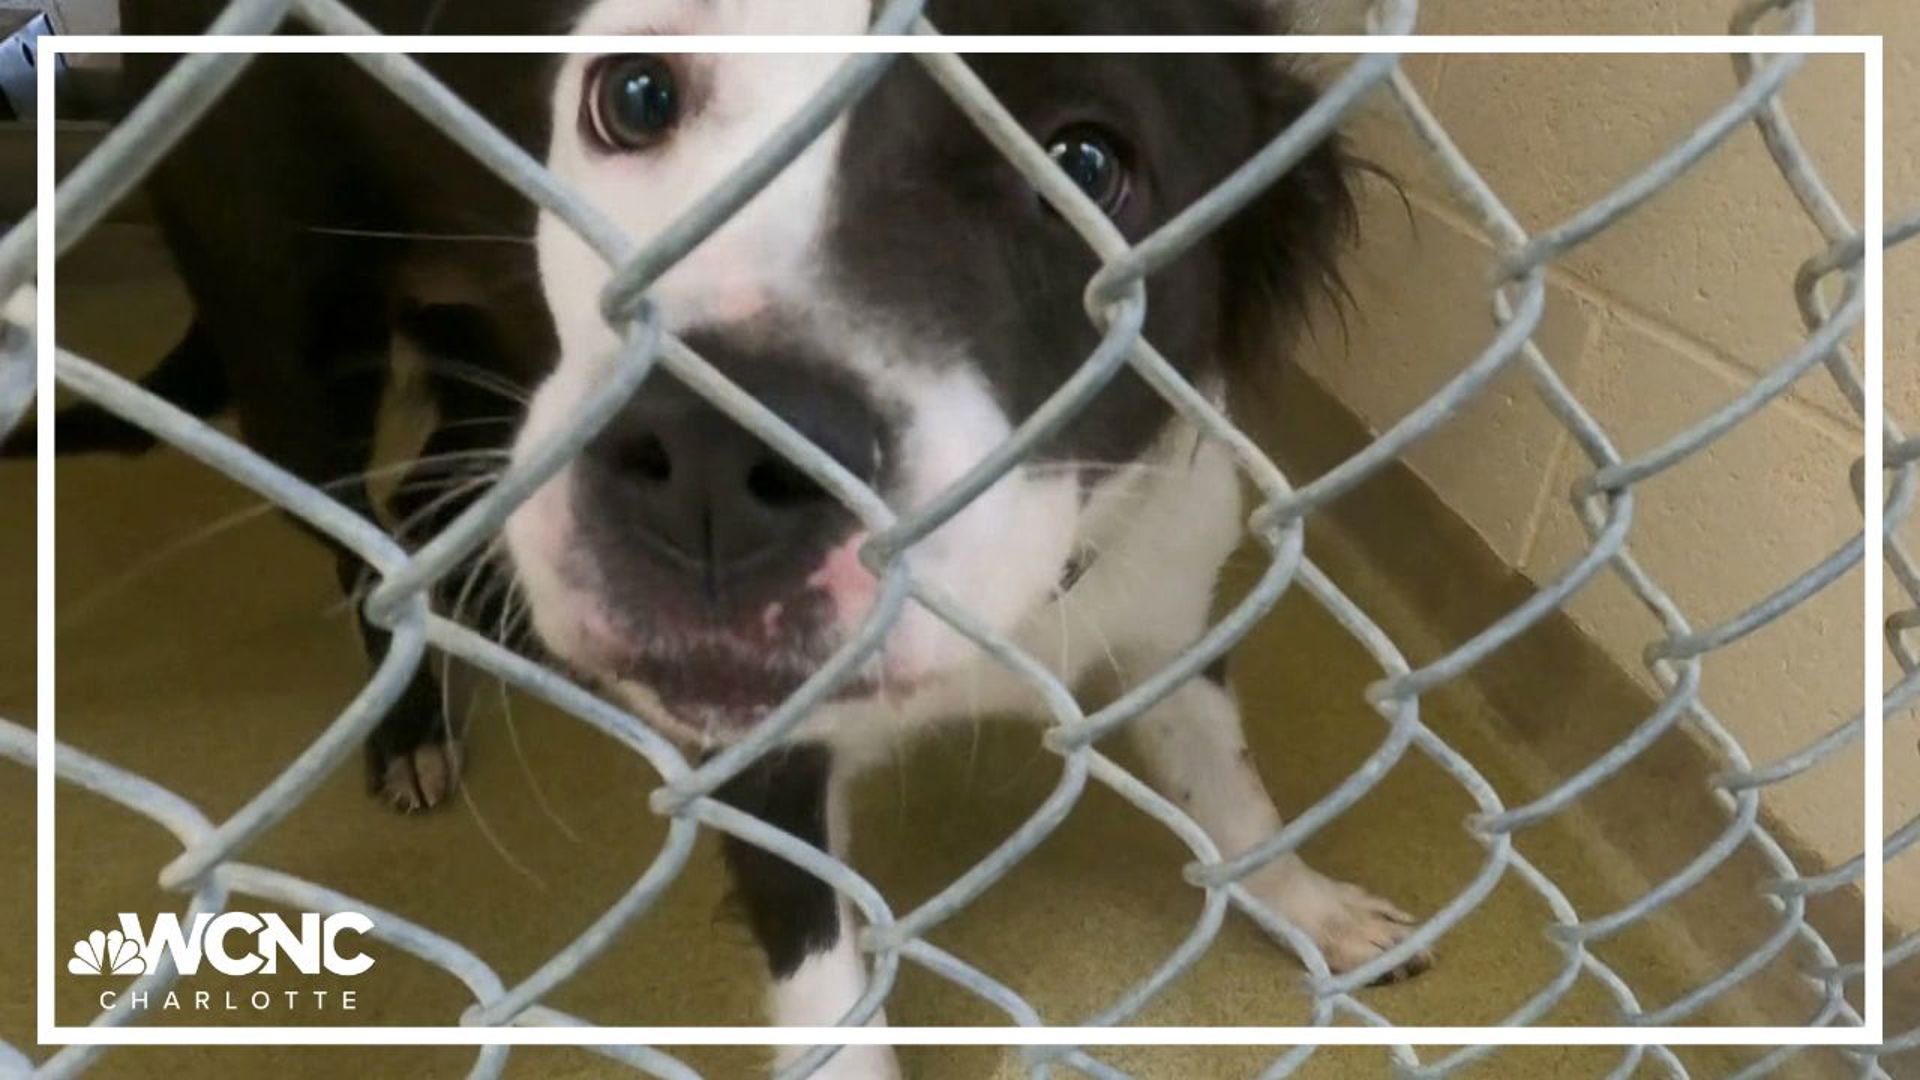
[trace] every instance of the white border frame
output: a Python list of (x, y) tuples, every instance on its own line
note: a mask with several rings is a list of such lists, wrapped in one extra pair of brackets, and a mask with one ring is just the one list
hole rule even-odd
[[(1865, 1025), (1861, 1027), (1094, 1027), (536, 1027), (390, 1026), (352, 1027), (60, 1026), (54, 1021), (54, 770), (55, 736), (53, 397), (55, 385), (54, 62), (38, 64), (37, 186), (40, 215), (37, 306), (38, 702), (37, 835), (37, 1040), (44, 1045), (564, 1045), (645, 1044), (654, 1046), (985, 1045), (1458, 1046), (1476, 1044), (1518, 1045), (1861, 1046), (1883, 1042), (1883, 910), (1883, 859), (1872, 857), (1884, 842), (1883, 728), (1868, 707), (1865, 746)], [(732, 53), (1107, 53), (1196, 52), (1289, 54), (1598, 53), (1621, 54), (1837, 54), (1862, 56), (1865, 72), (1865, 342), (1863, 374), (1868, 425), (1883, 414), (1882, 235), (1884, 228), (1884, 61), (1881, 35), (1570, 35), (1192, 36), (716, 36), (712, 35), (610, 36), (169, 36), (49, 35), (39, 41), (48, 58), (70, 53), (590, 53), (622, 51), (643, 40), (650, 50)], [(1881, 486), (1869, 481), (1865, 512), (1864, 703), (1878, 702), (1883, 694), (1884, 658), (1880, 634), (1885, 602), (1873, 571), (1883, 563)], [(1884, 472), (1884, 440), (1865, 430), (1866, 476)]]

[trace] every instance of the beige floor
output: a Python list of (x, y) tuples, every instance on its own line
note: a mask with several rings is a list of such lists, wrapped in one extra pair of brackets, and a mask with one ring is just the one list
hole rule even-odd
[[(254, 505), (248, 495), (178, 455), (62, 463), (58, 495), (59, 736), (166, 785), (217, 817), (236, 808), (325, 724), (366, 673), (319, 549), (269, 514), (184, 545), (182, 539)], [(566, 942), (632, 880), (657, 848), (663, 829), (646, 804), (652, 771), (580, 723), (519, 700), (479, 716), (466, 798), (442, 812), (403, 820), (363, 796), (357, 758), (251, 852), (249, 860), (310, 878), (433, 927), (468, 945), (512, 981)], [(1197, 896), (1178, 881), (1183, 848), (1119, 799), (1095, 789), (1034, 855), (934, 939), (1016, 989), (1057, 1022), (1091, 1015), (1149, 970), (1190, 928)], [(857, 860), (899, 911), (932, 894), (1016, 827), (1049, 791), (1058, 771), (1025, 724), (980, 724), (911, 749), (863, 791)], [(598, 1021), (661, 1025), (758, 1023), (756, 959), (743, 928), (728, 915), (715, 847), (705, 839), (682, 880), (598, 962), (552, 997), (552, 1004)], [(1256, 756), (1285, 807), (1300, 808), (1337, 783), (1376, 743), (1383, 726), (1359, 695), (1376, 674), (1363, 654), (1313, 604), (1291, 597), (1235, 657)], [(1469, 880), (1485, 855), (1459, 827), (1471, 804), (1438, 768), (1411, 758), (1307, 848), (1323, 869), (1368, 883), (1417, 913), (1435, 911)], [(1542, 904), (1509, 882), (1442, 942), (1438, 970), (1410, 984), (1368, 992), (1366, 1002), (1398, 1023), (1490, 1023), (1517, 1006), (1558, 969), (1559, 954), (1541, 940)], [(119, 912), (173, 909), (152, 880), (175, 846), (159, 829), (88, 796), (64, 791), (57, 804), (57, 941), (67, 942)], [(119, 235), (64, 269), (62, 343), (133, 368), (178, 330), (178, 305), (151, 251)], [(1150, 1024), (1286, 1024), (1305, 1017), (1296, 962), (1242, 921), (1230, 920), (1210, 954), (1141, 1017)], [(452, 1049), (114, 1050), (98, 1070), (102, 1076), (437, 1076), (463, 1073), (468, 1054)], [(30, 472), (6, 464), (0, 483), (0, 715), (31, 716), (30, 584), (31, 546)], [(359, 1024), (446, 1024), (467, 1002), (453, 978), (387, 950), (356, 982)], [(1577, 816), (1525, 834), (1522, 848), (1562, 875), (1583, 911), (1609, 910), (1645, 887)], [(1708, 970), (1680, 923), (1660, 920), (1601, 947), (1648, 1001), (1665, 1001)], [(1535, 768), (1501, 720), (1467, 701), (1434, 701), (1426, 717), (1514, 799), (1536, 789)], [(6, 873), (0, 889), (0, 1036), (22, 1044), (32, 1033), (30, 875)], [(1104, 1059), (1145, 1078), (1253, 1076), (1272, 1050), (1113, 1050)], [(909, 968), (889, 1008), (896, 1023), (998, 1023), (988, 1008), (936, 978)], [(1015, 1056), (992, 1051), (931, 1048), (904, 1052), (910, 1077), (955, 1080), (1017, 1075)], [(1473, 1076), (1603, 1075), (1613, 1051), (1547, 1049), (1499, 1054)], [(0, 766), (0, 865), (26, 868), (33, 853), (29, 774)], [(612, 1071), (582, 1052), (526, 1050), (513, 1055), (515, 1076), (590, 1076)], [(1386, 1076), (1382, 1051), (1323, 1051), (1303, 1076)], [(1569, 1025), (1607, 1021), (1605, 995), (1583, 980), (1551, 1017)], [(761, 1052), (686, 1050), (686, 1059), (715, 1077), (750, 1077)], [(63, 976), (54, 993), (64, 1023), (88, 1018), (89, 985)], [(1718, 1076), (1727, 1058), (1710, 1050), (1688, 1058)], [(1751, 1023), (1734, 1005), (1707, 1019)]]

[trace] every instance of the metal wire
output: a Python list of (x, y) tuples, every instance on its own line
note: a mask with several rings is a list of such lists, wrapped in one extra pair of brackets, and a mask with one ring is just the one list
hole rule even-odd
[[(1563, 223), (1529, 233), (1459, 149), (1389, 53), (1361, 57), (1303, 115), (1217, 188), (1139, 244), (1128, 245), (957, 56), (925, 52), (916, 61), (1082, 237), (1103, 263), (1085, 290), (1087, 314), (1103, 338), (1078, 371), (977, 468), (907, 517), (659, 326), (646, 287), (724, 222), (875, 84), (893, 55), (854, 56), (745, 163), (650, 244), (640, 247), (404, 54), (355, 54), (353, 60), (523, 194), (558, 217), (615, 267), (600, 307), (625, 342), (613, 371), (562, 433), (504, 476), (454, 522), (416, 551), (232, 439), (85, 359), (59, 350), (58, 381), (247, 486), (367, 560), (380, 577), (364, 608), (394, 644), (358, 695), (314, 742), (241, 809), (219, 822), (154, 783), (62, 744), (55, 775), (167, 827), (183, 849), (158, 875), (194, 911), (218, 911), (240, 894), (317, 912), (374, 912), (374, 936), (459, 977), (474, 998), (463, 1025), (585, 1025), (541, 1002), (649, 910), (683, 869), (702, 828), (757, 845), (825, 881), (860, 910), (873, 971), (870, 989), (842, 1021), (861, 1025), (885, 1003), (905, 962), (964, 989), (1022, 1026), (1050, 1022), (1015, 991), (925, 937), (1007, 874), (1056, 829), (1091, 784), (1103, 785), (1165, 827), (1194, 854), (1185, 877), (1204, 897), (1190, 933), (1151, 971), (1083, 1025), (1124, 1024), (1206, 953), (1233, 907), (1303, 954), (1313, 1024), (1389, 1023), (1354, 991), (1445, 937), (1503, 883), (1531, 890), (1550, 912), (1545, 935), (1564, 959), (1555, 976), (1500, 1022), (1534, 1024), (1583, 981), (1609, 995), (1622, 1024), (1682, 1023), (1789, 951), (1820, 1002), (1813, 1017), (1776, 1017), (1774, 1024), (1859, 1025), (1847, 995), (1869, 964), (1920, 964), (1920, 934), (1893, 943), (1882, 957), (1843, 961), (1805, 917), (1808, 898), (1858, 883), (1867, 855), (1807, 876), (1760, 820), (1762, 793), (1858, 741), (1870, 716), (1865, 709), (1794, 754), (1759, 765), (1699, 697), (1703, 660), (1793, 610), (1863, 561), (1864, 534), (1716, 627), (1696, 628), (1630, 549), (1636, 488), (1733, 432), (1822, 365), (1866, 429), (1859, 367), (1847, 344), (1863, 322), (1865, 245), (1894, 245), (1920, 234), (1920, 211), (1897, 219), (1879, 239), (1859, 234), (1800, 145), (1779, 95), (1803, 57), (1736, 58), (1739, 92), (1650, 165)], [(861, 559), (882, 578), (878, 603), (860, 630), (750, 737), (697, 767), (643, 721), (428, 608), (429, 590), (490, 540), (513, 508), (573, 456), (647, 378), (679, 380), (758, 435), (847, 505), (872, 531)], [(1371, 94), (1389, 96), (1458, 199), (1498, 245), (1500, 271), (1489, 289), (1500, 327), (1479, 355), (1365, 449), (1299, 489), (1143, 337), (1145, 281), (1282, 176)], [(650, 803), (670, 824), (650, 864), (618, 901), (532, 974), (510, 986), (477, 954), (440, 933), (314, 883), (239, 861), (254, 839), (298, 806), (396, 700), (429, 647), (459, 658), (595, 727), (645, 759), (663, 778)], [(1247, 526), (1271, 557), (1249, 594), (1172, 663), (1091, 716), (1043, 666), (909, 570), (907, 552), (1066, 423), (1122, 368), (1132, 368), (1185, 419), (1226, 447), (1263, 499)], [(929, 609), (1038, 692), (1053, 721), (1045, 742), (1064, 766), (1054, 791), (989, 855), (915, 910), (899, 914), (853, 867), (715, 798), (716, 790), (777, 744), (876, 648), (909, 603)], [(1808, 257), (1793, 287), (1807, 339), (1710, 416), (1630, 461), (1558, 376), (1536, 342), (1549, 264), (1633, 212), (1747, 122), (1757, 125), (1773, 161), (1828, 246)], [(1416, 671), (1387, 634), (1302, 552), (1305, 520), (1431, 435), (1509, 368), (1524, 372), (1590, 466), (1569, 496), (1590, 538), (1585, 550), (1523, 604)], [(1383, 720), (1377, 749), (1333, 790), (1255, 848), (1225, 860), (1192, 818), (1093, 747), (1214, 661), (1292, 589), (1302, 589), (1372, 656), (1382, 675), (1365, 696)], [(1474, 764), (1421, 719), (1422, 697), (1467, 673), (1603, 573), (1622, 581), (1664, 628), (1645, 659), (1664, 696), (1642, 723), (1599, 757), (1526, 805), (1509, 808)], [(1335, 976), (1309, 938), (1241, 886), (1247, 875), (1300, 846), (1371, 791), (1410, 752), (1443, 769), (1477, 806), (1466, 827), (1485, 855), (1471, 881), (1405, 940), (1361, 967)], [(1584, 912), (1515, 846), (1515, 834), (1563, 812), (1681, 723), (1706, 740), (1727, 766), (1708, 783), (1728, 815), (1725, 831), (1682, 869), (1615, 912)], [(1589, 945), (1645, 919), (1707, 878), (1739, 851), (1759, 858), (1774, 874), (1764, 894), (1780, 916), (1767, 941), (1676, 1000), (1649, 1004)], [(179, 64), (60, 186), (53, 216), (62, 249), (78, 242), (245, 68), (245, 55), (200, 55)], [(1920, 694), (1920, 572), (1897, 530), (1912, 508), (1920, 443), (1878, 416), (1886, 447), (1884, 558), (1905, 599), (1889, 605), (1886, 638), (1903, 671), (1872, 720), (1883, 724)], [(336, 0), (232, 0), (219, 28), (264, 33), (295, 19), (322, 33), (369, 34), (371, 28)], [(0, 434), (15, 424), (30, 402), (35, 348), (30, 317), (0, 323)], [(37, 215), (0, 239), (0, 298), (32, 280)], [(1788, 33), (1812, 33), (1815, 0), (1748, 0), (1731, 22), (1739, 34), (1782, 12)], [(1488, 1044), (1424, 1059), (1409, 1045), (1389, 1049), (1397, 1073), (1447, 1076), (1496, 1050)], [(70, 1076), (103, 1050), (71, 1046), (40, 1062), (0, 1042), (0, 1068)], [(602, 1046), (598, 1053), (645, 1074), (678, 1079), (698, 1074), (666, 1053), (644, 1047)], [(1077, 1047), (1026, 1050), (1033, 1076), (1064, 1066), (1097, 1077), (1126, 1075)], [(1859, 1076), (1885, 1077), (1884, 1058), (1920, 1048), (1920, 1028), (1871, 1049), (1840, 1050)], [(874, 32), (934, 34), (917, 0), (891, 0), (875, 18)], [(1376, 34), (1413, 31), (1418, 0), (1375, 0), (1367, 23)], [(1669, 1048), (1624, 1047), (1614, 1077), (1655, 1061), (1671, 1076), (1688, 1072)], [(37, 761), (32, 731), (0, 720), (0, 754), (30, 768)], [(1785, 1046), (1747, 1065), (1738, 1076), (1771, 1076), (1808, 1051)], [(1877, 854), (1889, 860), (1920, 840), (1920, 819), (1897, 825)], [(1278, 1056), (1261, 1076), (1287, 1077), (1316, 1053), (1307, 1045)], [(472, 1074), (498, 1075), (508, 1048), (481, 1048)], [(807, 1076), (832, 1050), (818, 1047), (782, 1074)], [(176, 975), (164, 964), (134, 986), (161, 992)], [(94, 1023), (125, 1024), (134, 1014), (119, 1007)], [(1838, 274), (1837, 304), (1819, 287)]]

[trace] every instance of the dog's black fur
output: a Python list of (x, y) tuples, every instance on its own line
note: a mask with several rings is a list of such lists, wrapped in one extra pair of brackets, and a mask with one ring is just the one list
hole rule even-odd
[[(143, 380), (144, 385), (197, 416), (232, 411), (249, 445), (364, 514), (375, 516), (364, 481), (395, 339), (405, 338), (424, 359), (437, 426), (387, 512), (416, 535), (430, 535), (466, 505), (468, 499), (435, 500), (450, 472), (447, 455), (502, 448), (510, 437), (520, 405), (489, 386), (529, 388), (552, 361), (552, 330), (538, 290), (531, 244), (533, 207), (367, 75), (337, 56), (260, 56), (147, 180), (146, 192), (195, 310), (189, 331)], [(426, 62), (454, 90), (536, 157), (545, 154), (550, 57), (441, 55)], [(444, 742), (442, 692), (424, 666), (367, 744), (369, 783), (405, 809), (431, 805), (453, 779), (420, 776), (412, 755)], [(384, 32), (534, 33), (564, 30), (564, 16), (548, 4), (437, 3), (433, 0), (366, 0), (354, 6)], [(63, 409), (55, 426), (58, 450), (141, 452), (154, 446), (153, 436), (93, 406)], [(122, 27), (129, 34), (187, 34), (204, 30), (225, 0), (125, 0)], [(174, 64), (170, 55), (128, 55), (127, 100), (137, 100)], [(354, 592), (367, 573), (359, 558), (336, 546), (340, 586)], [(375, 661), (384, 652), (385, 634), (362, 621), (367, 648)], [(418, 287), (423, 279), (447, 284), (459, 299), (443, 303)], [(10, 455), (31, 454), (34, 434), (23, 428), (5, 447)], [(483, 606), (475, 615), (492, 627), (498, 613)], [(497, 603), (498, 589), (476, 588), (474, 594)], [(454, 573), (447, 588), (459, 588), (468, 574)]]

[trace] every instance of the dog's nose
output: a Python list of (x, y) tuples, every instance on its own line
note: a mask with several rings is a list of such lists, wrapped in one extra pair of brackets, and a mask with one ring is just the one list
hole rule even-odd
[[(578, 464), (582, 527), (602, 535), (590, 538), (601, 549), (639, 547), (654, 561), (699, 585), (709, 600), (719, 601), (742, 580), (814, 566), (825, 546), (850, 528), (851, 516), (838, 501), (787, 458), (673, 378), (662, 372), (649, 380), (624, 410), (589, 443)], [(735, 362), (725, 368), (727, 376), (857, 477), (872, 483), (877, 468), (879, 427), (874, 409), (853, 389), (792, 364)]]

